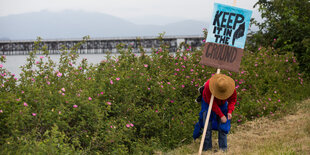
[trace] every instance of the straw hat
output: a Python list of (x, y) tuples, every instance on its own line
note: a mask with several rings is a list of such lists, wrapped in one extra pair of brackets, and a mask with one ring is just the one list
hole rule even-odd
[(230, 97), (233, 93), (235, 89), (235, 84), (234, 80), (230, 77), (223, 74), (215, 74), (215, 75), (211, 77), (209, 84), (209, 88), (212, 94), (217, 98), (221, 100), (224, 100)]

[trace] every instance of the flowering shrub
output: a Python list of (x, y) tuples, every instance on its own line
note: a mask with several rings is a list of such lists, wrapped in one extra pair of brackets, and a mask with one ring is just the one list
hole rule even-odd
[[(37, 50), (30, 53), (27, 63), (22, 68), (22, 72), (18, 80), (11, 73), (0, 66), (0, 146), (1, 153), (34, 153), (38, 152), (59, 154), (66, 153), (82, 153), (123, 154), (152, 153), (155, 149), (167, 150), (191, 142), (193, 126), (198, 119), (198, 115), (201, 105), (194, 102), (198, 94), (197, 88), (203, 85), (215, 72), (215, 68), (199, 65), (201, 51), (189, 47), (183, 51), (178, 51), (174, 53), (169, 53), (168, 47), (163, 43), (159, 49), (154, 49), (151, 55), (146, 55), (142, 48), (140, 57), (131, 52), (131, 48), (125, 49), (120, 44), (117, 51), (122, 54), (116, 58), (109, 55), (100, 64), (89, 65), (86, 58), (81, 63), (77, 62), (78, 55), (74, 52), (83, 42), (68, 51), (65, 47), (61, 52), (60, 62), (58, 65), (52, 61), (46, 48), (41, 49), (45, 55), (38, 58), (36, 54)], [(275, 50), (263, 48), (255, 53), (246, 51), (242, 61), (240, 73), (221, 72), (234, 78), (236, 82), (236, 87), (238, 94), (238, 101), (232, 122), (237, 123), (265, 115), (269, 115), (295, 100), (299, 100), (309, 95), (309, 83), (303, 80), (303, 75), (298, 73), (298, 65), (292, 54), (278, 55)], [(1, 63), (5, 63), (5, 56), (1, 56)]]

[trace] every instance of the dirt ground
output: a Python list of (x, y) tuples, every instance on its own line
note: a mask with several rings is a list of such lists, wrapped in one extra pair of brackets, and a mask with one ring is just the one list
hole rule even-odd
[[(296, 111), (291, 114), (288, 114), (282, 117), (271, 118), (265, 117), (250, 121), (244, 124), (237, 127), (234, 131), (235, 132), (228, 135), (228, 151), (224, 152), (218, 151), (217, 139), (214, 135), (213, 144), (213, 150), (202, 153), (205, 154), (237, 154), (235, 155), (244, 154), (310, 154), (310, 99), (309, 99), (297, 104)], [(200, 143), (200, 139), (197, 139), (196, 141), (189, 145), (179, 148), (167, 153), (158, 153), (161, 154), (194, 154), (198, 154), (199, 147)]]

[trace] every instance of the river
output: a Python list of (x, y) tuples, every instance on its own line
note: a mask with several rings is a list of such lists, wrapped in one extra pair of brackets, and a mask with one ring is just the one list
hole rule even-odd
[[(20, 77), (19, 75), (21, 72), (21, 68), (19, 68), (27, 63), (27, 57), (29, 57), (29, 55), (8, 55), (10, 56), (6, 56), (6, 63), (0, 63), (1, 64), (3, 65), (3, 68), (7, 69), (7, 70), (16, 75), (16, 77)], [(79, 63), (85, 58), (87, 59), (89, 64), (97, 64), (106, 59), (106, 54), (81, 54), (78, 59), (77, 62)], [(58, 63), (60, 58), (60, 55), (50, 55), (51, 59), (55, 62)], [(39, 60), (41, 55), (37, 55), (36, 58), (37, 56), (36, 60)], [(111, 56), (117, 56), (120, 54), (111, 54)], [(47, 58), (43, 58), (43, 60), (47, 60)]]

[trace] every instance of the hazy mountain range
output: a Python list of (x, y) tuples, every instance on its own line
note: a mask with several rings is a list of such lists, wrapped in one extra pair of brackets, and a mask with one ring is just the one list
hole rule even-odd
[[(170, 23), (168, 17), (162, 20), (168, 24), (162, 24), (159, 17), (157, 19), (159, 24), (147, 25), (138, 24), (131, 22), (128, 20), (102, 13), (94, 13), (79, 11), (68, 11), (56, 12), (40, 11), (42, 12), (29, 13), (5, 16), (0, 17), (0, 40), (17, 40), (36, 39), (38, 35), (44, 39), (55, 39), (76, 38), (80, 39), (84, 36), (88, 35), (92, 38), (109, 37), (124, 37), (147, 36), (157, 36), (159, 33), (166, 32), (166, 35), (203, 35), (202, 30), (203, 28), (207, 28), (207, 22), (199, 21), (178, 19), (178, 21), (171, 19)], [(148, 20), (151, 20), (147, 17)]]

